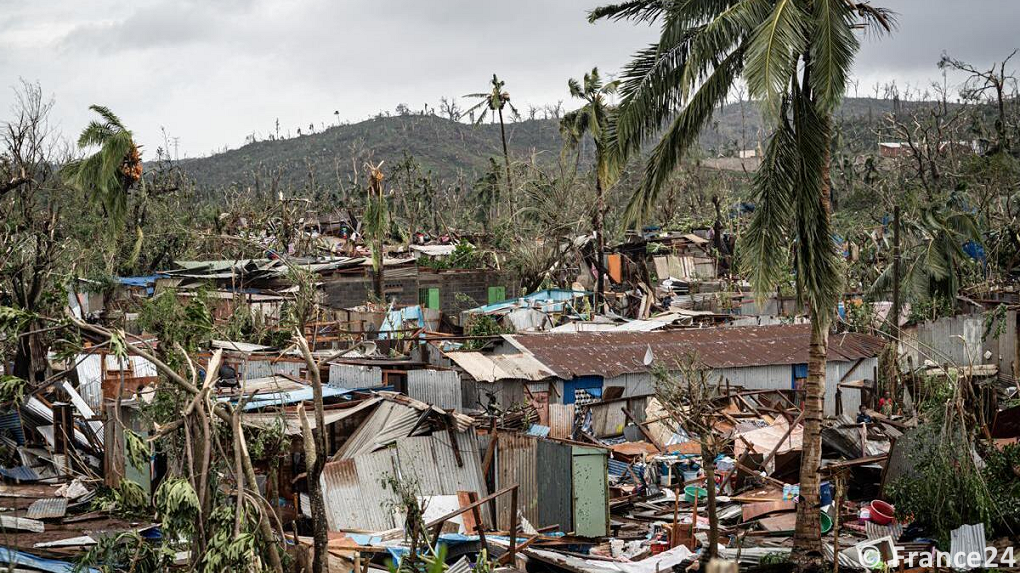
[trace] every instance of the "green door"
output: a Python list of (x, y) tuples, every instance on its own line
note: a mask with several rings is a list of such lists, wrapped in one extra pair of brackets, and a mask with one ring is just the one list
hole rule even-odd
[(607, 472), (608, 468), (606, 451), (599, 449), (575, 446), (572, 453), (573, 503), (574, 531), (576, 535), (584, 537), (601, 537), (609, 534), (609, 497)]
[(419, 304), (425, 308), (434, 309), (440, 309), (440, 295), (439, 288), (419, 288)]
[(488, 289), (488, 299), (487, 304), (492, 304), (500, 302), (506, 300), (505, 291), (505, 287), (501, 286), (489, 286)]

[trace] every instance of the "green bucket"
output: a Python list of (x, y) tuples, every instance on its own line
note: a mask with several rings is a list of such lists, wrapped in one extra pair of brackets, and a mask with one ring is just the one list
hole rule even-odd
[(707, 497), (708, 493), (705, 488), (698, 487), (694, 485), (690, 485), (685, 487), (685, 502), (694, 502), (697, 497), (699, 499)]
[(820, 515), (821, 533), (826, 534), (830, 532), (833, 526), (833, 522), (831, 517), (825, 512), (821, 512)]

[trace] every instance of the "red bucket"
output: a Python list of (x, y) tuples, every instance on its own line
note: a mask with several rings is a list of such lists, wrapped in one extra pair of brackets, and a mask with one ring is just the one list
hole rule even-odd
[(870, 520), (875, 523), (883, 525), (887, 525), (893, 521), (895, 511), (894, 506), (886, 502), (879, 500), (873, 500), (870, 504)]

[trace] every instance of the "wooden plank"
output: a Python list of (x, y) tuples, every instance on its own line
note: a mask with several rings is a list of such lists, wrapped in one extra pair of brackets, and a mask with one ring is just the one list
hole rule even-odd
[(26, 518), (4, 515), (0, 515), (0, 527), (6, 530), (9, 529), (33, 532), (34, 533), (42, 533), (46, 530), (43, 522), (36, 520)]

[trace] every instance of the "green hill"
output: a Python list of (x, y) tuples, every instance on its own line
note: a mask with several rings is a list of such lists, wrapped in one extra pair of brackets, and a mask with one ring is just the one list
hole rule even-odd
[[(489, 159), (502, 157), (498, 124), (475, 125), (455, 122), (434, 115), (405, 115), (381, 117), (352, 124), (333, 126), (321, 132), (285, 139), (260, 141), (208, 157), (184, 160), (182, 166), (202, 188), (254, 187), (256, 173), (262, 186), (276, 184), (281, 188), (305, 186), (312, 176), (318, 185), (336, 186), (337, 178), (346, 185), (355, 168), (361, 171), (366, 161), (384, 161), (391, 166), (402, 159), (405, 152), (415, 157), (423, 166), (448, 181), (463, 175), (469, 182), (487, 169)], [(702, 147), (709, 156), (732, 155), (740, 148), (754, 148), (765, 135), (760, 128), (760, 116), (754, 103), (724, 105), (703, 132)], [(517, 158), (534, 156), (540, 164), (553, 164), (563, 146), (556, 120), (539, 119), (506, 124), (511, 154)], [(893, 108), (892, 100), (847, 99), (839, 115), (844, 125), (844, 139), (850, 139), (856, 149), (874, 149), (876, 137), (872, 128)], [(904, 103), (904, 108), (922, 104)]]

